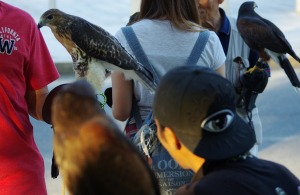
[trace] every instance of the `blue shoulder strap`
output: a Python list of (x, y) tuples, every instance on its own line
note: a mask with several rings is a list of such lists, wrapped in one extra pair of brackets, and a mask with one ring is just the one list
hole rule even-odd
[[(130, 47), (138, 61), (153, 74), (155, 81), (156, 85), (157, 83), (158, 85), (159, 79), (152, 65), (150, 64), (148, 59), (146, 55), (131, 26), (127, 26), (129, 27), (124, 27), (123, 26), (122, 31)], [(186, 65), (196, 65), (207, 42), (210, 34), (208, 30), (207, 30), (200, 33), (191, 53), (188, 60)], [(135, 119), (138, 129), (140, 129), (142, 125), (142, 121), (138, 111), (138, 106), (134, 96), (133, 94), (132, 114)], [(148, 114), (147, 119), (151, 119), (152, 111)], [(149, 120), (145, 120), (145, 122), (147, 121)]]
[(127, 26), (129, 27), (124, 27), (123, 26), (122, 31), (130, 47), (138, 61), (147, 69), (153, 74), (154, 78), (155, 84), (158, 84), (159, 80), (159, 79), (152, 65), (150, 64), (148, 59), (135, 33), (132, 28), (133, 27)]
[(188, 66), (192, 65), (196, 65), (205, 47), (209, 37), (210, 33), (208, 30), (207, 30), (200, 33), (199, 34), (198, 38), (189, 57), (188, 61), (186, 65)]

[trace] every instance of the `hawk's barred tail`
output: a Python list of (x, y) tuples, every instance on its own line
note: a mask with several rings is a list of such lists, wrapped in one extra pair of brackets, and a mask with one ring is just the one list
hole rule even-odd
[(283, 59), (280, 57), (278, 57), (279, 61), (280, 61), (280, 65), (284, 70), (288, 77), (291, 83), (295, 88), (296, 92), (299, 92), (300, 90), (300, 82), (292, 66), (287, 58), (283, 58)]
[(144, 73), (137, 71), (134, 72), (138, 75), (138, 77), (141, 79), (136, 79), (140, 82), (146, 87), (151, 90), (151, 92), (155, 93), (157, 85), (154, 83), (154, 79), (152, 78), (147, 77)]
[(146, 75), (141, 72), (137, 71), (134, 72), (142, 79), (140, 80), (139, 78), (138, 81), (140, 82), (146, 87), (151, 90), (152, 93), (155, 93), (157, 85), (154, 83), (154, 79), (153, 78), (151, 79), (146, 76)]

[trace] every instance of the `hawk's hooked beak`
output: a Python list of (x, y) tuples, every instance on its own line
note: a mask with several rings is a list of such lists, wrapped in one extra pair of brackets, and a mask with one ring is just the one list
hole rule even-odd
[(38, 24), (38, 29), (39, 29), (44, 26), (44, 23), (42, 19), (41, 19)]
[(253, 5), (253, 8), (258, 8), (257, 4), (255, 2)]

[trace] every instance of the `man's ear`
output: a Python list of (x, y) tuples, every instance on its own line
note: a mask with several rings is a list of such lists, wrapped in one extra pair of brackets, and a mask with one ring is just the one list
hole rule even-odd
[(164, 134), (165, 132), (166, 139), (169, 145), (175, 150), (180, 150), (181, 148), (181, 143), (176, 136), (172, 129), (168, 127), (165, 127), (164, 130)]
[(177, 150), (181, 149), (181, 143), (177, 138), (175, 134), (171, 128), (167, 127), (162, 127), (157, 119), (155, 119), (156, 125), (157, 125), (157, 129), (158, 137), (161, 143), (166, 147), (166, 145), (167, 145), (172, 148), (172, 149)]

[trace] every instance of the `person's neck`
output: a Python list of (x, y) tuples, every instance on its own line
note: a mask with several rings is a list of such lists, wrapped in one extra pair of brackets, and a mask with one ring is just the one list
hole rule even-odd
[(212, 14), (211, 15), (211, 16), (206, 22), (202, 23), (202, 26), (210, 30), (215, 32), (216, 34), (220, 28), (222, 24), (222, 17), (219, 11), (219, 9), (216, 13)]
[(205, 159), (197, 156), (195, 155), (194, 155), (190, 158), (190, 162), (189, 160), (191, 170), (195, 173), (202, 167), (205, 162)]

